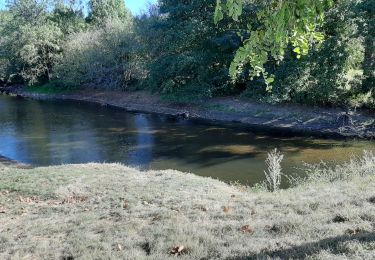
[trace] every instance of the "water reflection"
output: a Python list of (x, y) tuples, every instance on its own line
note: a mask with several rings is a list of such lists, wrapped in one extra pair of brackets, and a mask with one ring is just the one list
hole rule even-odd
[(135, 134), (136, 135), (134, 148), (130, 153), (128, 162), (124, 161), (132, 166), (144, 166), (149, 165), (152, 160), (152, 154), (154, 143), (153, 133), (151, 129), (150, 123), (146, 116), (147, 115), (138, 114), (134, 116), (134, 125), (136, 129)]
[(194, 123), (190, 121), (172, 119), (165, 117), (152, 115), (125, 113), (124, 111), (92, 105), (67, 102), (55, 102), (24, 100), (1, 96), (0, 101), (0, 154), (16, 160), (37, 165), (51, 165), (67, 163), (106, 162), (119, 162), (142, 168), (163, 169), (171, 168), (217, 178), (228, 181), (239, 181), (248, 185), (263, 180), (264, 161), (266, 152), (278, 146), (285, 154), (284, 168), (286, 172), (293, 172), (295, 167), (300, 166), (302, 161), (309, 162), (318, 162), (322, 160), (333, 160), (342, 161), (348, 159), (351, 154), (359, 154), (364, 149), (374, 149), (373, 142), (357, 141), (344, 142), (346, 141), (325, 140), (301, 137), (273, 137), (237, 128)]

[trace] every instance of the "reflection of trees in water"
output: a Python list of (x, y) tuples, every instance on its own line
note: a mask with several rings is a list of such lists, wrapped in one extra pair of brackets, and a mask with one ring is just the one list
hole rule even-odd
[[(143, 164), (148, 164), (152, 159), (153, 136), (148, 130), (150, 126), (149, 119), (143, 115), (133, 115), (122, 111), (103, 108), (95, 105), (79, 105), (69, 102), (43, 102), (2, 98), (0, 119), (2, 130), (0, 134), (1, 150), (3, 154), (14, 159), (38, 165), (46, 165), (66, 163), (101, 162), (122, 162), (134, 165)], [(120, 132), (113, 132), (108, 129), (120, 129), (124, 129)]]
[[(12, 158), (18, 160), (30, 163), (35, 163), (34, 158), (34, 148), (39, 146), (44, 148), (38, 151), (38, 158), (48, 158), (48, 152), (45, 148), (48, 142), (45, 138), (38, 138), (44, 135), (48, 132), (43, 115), (42, 107), (38, 103), (26, 101), (6, 97), (1, 100), (3, 105), (0, 118), (3, 127), (5, 121), (8, 128), (3, 130), (0, 136), (0, 140), (2, 144), (2, 149), (5, 149), (4, 155)], [(26, 106), (24, 102), (31, 103)]]
[[(344, 142), (307, 138), (279, 137), (252, 133), (246, 130), (200, 123), (196, 124), (191, 121), (176, 119), (160, 116), (126, 113), (122, 110), (110, 109), (94, 105), (72, 103), (68, 102), (44, 102), (10, 99), (0, 99), (0, 126), (3, 130), (0, 134), (0, 153), (4, 150), (3, 155), (25, 162), (44, 165), (65, 163), (104, 162), (120, 162), (135, 166), (147, 167), (151, 164), (161, 168), (172, 168), (199, 173), (203, 172), (212, 176), (237, 176), (241, 173), (246, 179), (252, 173), (263, 174), (264, 161), (267, 151), (277, 147), (286, 154), (286, 164), (301, 163), (302, 158), (307, 160), (311, 157), (317, 160), (324, 159), (324, 155), (334, 151), (338, 158), (353, 151), (353, 142), (348, 142), (339, 152), (331, 149), (336, 146), (344, 146)], [(14, 127), (6, 130), (3, 125)], [(367, 149), (370, 149), (370, 143), (365, 143)], [(361, 149), (360, 145), (354, 149)]]
[[(40, 102), (24, 100), (19, 101), (15, 99), (3, 98), (2, 103), (6, 108), (6, 112), (2, 109), (0, 118), (1, 122), (7, 121), (14, 129), (5, 131), (0, 134), (0, 139), (3, 143), (7, 140), (14, 140), (12, 145), (7, 145), (8, 152), (12, 154), (11, 158), (39, 165), (45, 165), (65, 163), (72, 163), (86, 161), (100, 160), (99, 149), (96, 145), (96, 138), (89, 121), (83, 111), (72, 109), (72, 107), (59, 104), (55, 105), (50, 102)], [(90, 143), (93, 149), (85, 149), (85, 143)]]
[(152, 154), (154, 143), (154, 138), (151, 132), (151, 127), (150, 123), (148, 119), (145, 115), (138, 114), (134, 116), (134, 125), (136, 129), (137, 134), (136, 135), (136, 139), (134, 145), (134, 150), (130, 153), (128, 161), (127, 161), (129, 165), (138, 166), (140, 165), (144, 166), (149, 165), (153, 158)]

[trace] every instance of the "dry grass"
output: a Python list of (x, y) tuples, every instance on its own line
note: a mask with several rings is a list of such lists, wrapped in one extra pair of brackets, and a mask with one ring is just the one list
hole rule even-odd
[(375, 164), (364, 174), (355, 174), (353, 178), (331, 182), (319, 182), (273, 193), (257, 192), (228, 185), (219, 181), (174, 171), (157, 171), (141, 172), (121, 165), (111, 164), (89, 164), (30, 169), (18, 169), (4, 166), (0, 168), (0, 259), (164, 259), (177, 257), (181, 259), (259, 259), (271, 258), (344, 259), (375, 259)]
[(281, 165), (281, 160), (282, 162), (284, 156), (276, 149), (275, 149), (268, 153), (266, 161), (267, 169), (268, 170), (264, 171), (266, 179), (266, 185), (268, 190), (272, 192), (278, 191), (281, 183), (282, 170)]

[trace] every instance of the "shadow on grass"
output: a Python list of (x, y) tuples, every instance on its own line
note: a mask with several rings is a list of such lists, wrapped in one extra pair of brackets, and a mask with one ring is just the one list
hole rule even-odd
[(274, 251), (265, 251), (261, 253), (249, 255), (245, 257), (239, 258), (232, 258), (235, 259), (241, 260), (250, 259), (264, 259), (269, 257), (273, 259), (277, 258), (286, 259), (303, 259), (318, 253), (323, 250), (328, 250), (331, 254), (335, 254), (339, 255), (345, 252), (340, 248), (340, 244), (346, 242), (355, 241), (363, 243), (368, 242), (375, 242), (375, 233), (369, 232), (370, 233), (365, 233), (353, 235), (346, 235), (329, 238), (321, 240), (317, 242), (304, 244), (299, 246), (295, 246), (290, 248), (276, 250)]

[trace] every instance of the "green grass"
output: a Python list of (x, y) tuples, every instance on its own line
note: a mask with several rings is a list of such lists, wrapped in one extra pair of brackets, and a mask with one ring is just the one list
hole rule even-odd
[(367, 156), (327, 170), (318, 167), (310, 171), (311, 179), (306, 178), (293, 188), (272, 193), (239, 186), (232, 186), (219, 181), (173, 170), (143, 172), (117, 164), (101, 164), (67, 165), (46, 168), (22, 169), (11, 166), (0, 166), (0, 213), (0, 254), (0, 259), (161, 259), (176, 258), (169, 254), (174, 247), (185, 246), (179, 259), (261, 259), (274, 258), (309, 259), (375, 259), (375, 159)]
[(59, 94), (70, 93), (75, 91), (79, 88), (73, 87), (62, 87), (57, 85), (57, 84), (52, 83), (48, 83), (43, 85), (37, 86), (30, 86), (26, 87), (26, 89), (28, 92), (44, 94)]

